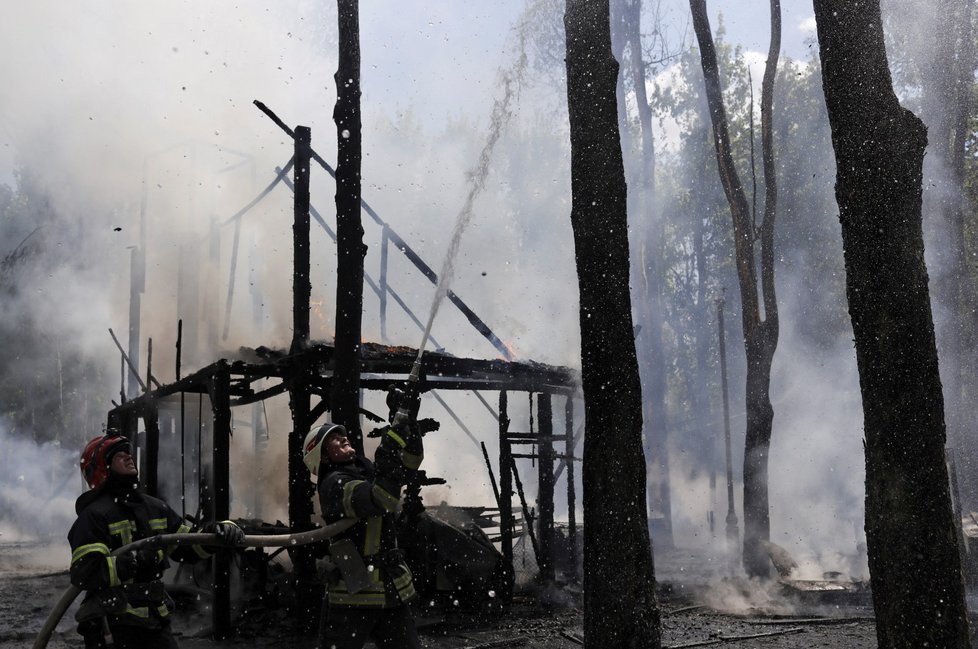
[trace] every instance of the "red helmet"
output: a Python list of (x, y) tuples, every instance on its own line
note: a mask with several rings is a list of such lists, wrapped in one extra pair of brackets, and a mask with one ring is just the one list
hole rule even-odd
[(109, 470), (112, 455), (122, 450), (130, 451), (131, 447), (130, 441), (126, 438), (115, 434), (99, 435), (87, 443), (80, 457), (80, 467), (85, 480), (92, 489), (101, 487), (109, 477)]

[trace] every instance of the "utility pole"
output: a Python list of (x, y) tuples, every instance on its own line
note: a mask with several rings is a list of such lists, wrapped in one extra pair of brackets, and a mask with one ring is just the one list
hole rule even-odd
[(725, 287), (721, 292), (721, 297), (716, 300), (719, 337), (719, 347), (724, 425), (725, 463), (726, 473), (728, 508), (726, 519), (726, 534), (728, 551), (737, 547), (739, 536), (739, 526), (734, 503), (734, 488), (733, 483), (730, 422), (727, 369), (725, 341), (724, 313), (725, 297)]

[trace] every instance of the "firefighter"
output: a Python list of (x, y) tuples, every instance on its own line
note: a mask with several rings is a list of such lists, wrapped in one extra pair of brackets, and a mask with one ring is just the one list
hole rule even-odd
[(414, 427), (405, 423), (386, 430), (376, 451), (374, 463), (359, 455), (351, 445), (343, 426), (328, 422), (312, 429), (304, 440), (304, 463), (318, 478), (318, 490), (323, 516), (327, 524), (346, 518), (358, 519), (353, 527), (330, 541), (330, 558), (336, 569), (331, 573), (323, 608), (323, 622), (320, 627), (319, 647), (333, 649), (360, 649), (369, 638), (381, 649), (418, 649), (420, 645), (413, 617), (408, 602), (416, 596), (412, 576), (396, 543), (395, 513), (403, 486), (420, 465), (423, 455), (421, 436)]
[[(71, 584), (88, 592), (76, 615), (87, 649), (106, 647), (152, 649), (178, 647), (170, 631), (169, 615), (172, 602), (165, 592), (162, 577), (171, 557), (180, 561), (194, 561), (211, 556), (209, 551), (198, 545), (158, 550), (143, 549), (112, 556), (113, 551), (136, 540), (160, 534), (191, 532), (190, 526), (164, 502), (137, 489), (138, 473), (128, 438), (111, 433), (92, 438), (81, 454), (81, 471), (90, 489), (76, 500), (77, 519), (67, 535), (72, 552), (70, 568)], [(237, 545), (244, 541), (244, 532), (230, 521), (206, 524), (201, 531), (218, 534), (224, 545)]]

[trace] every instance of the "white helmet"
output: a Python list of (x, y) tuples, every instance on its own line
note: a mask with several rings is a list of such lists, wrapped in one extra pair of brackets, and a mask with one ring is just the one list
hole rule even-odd
[(313, 475), (317, 475), (322, 456), (322, 446), (327, 437), (331, 434), (341, 434), (346, 435), (346, 430), (343, 426), (336, 424), (327, 421), (327, 422), (310, 430), (304, 439), (303, 452), (303, 461), (309, 470)]

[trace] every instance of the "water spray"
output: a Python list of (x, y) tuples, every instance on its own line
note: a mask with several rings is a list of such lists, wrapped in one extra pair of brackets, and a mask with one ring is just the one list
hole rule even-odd
[[(527, 63), (525, 51), (525, 36), (521, 31), (518, 44), (519, 56), (511, 68), (502, 73), (503, 96), (495, 99), (491, 113), (489, 133), (475, 168), (468, 174), (469, 190), (464, 204), (458, 215), (440, 273), (429, 316), (412, 370), (405, 385), (406, 397), (416, 397), (419, 391), (419, 385), (422, 356), (428, 340), (435, 317), (443, 300), (448, 294), (462, 235), (472, 218), (474, 202), (485, 188), (491, 156), (503, 130), (513, 116), (512, 101), (518, 97)], [(400, 405), (392, 423), (396, 425), (406, 422), (409, 417), (409, 404), (413, 399), (405, 397)]]

